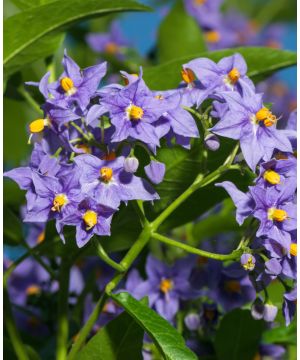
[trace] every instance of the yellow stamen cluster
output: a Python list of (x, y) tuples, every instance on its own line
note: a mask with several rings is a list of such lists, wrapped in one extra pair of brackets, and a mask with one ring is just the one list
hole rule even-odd
[(112, 42), (109, 42), (105, 47), (105, 51), (106, 53), (114, 55), (115, 54), (119, 51), (119, 47), (116, 43)]
[(275, 159), (278, 160), (287, 160), (288, 158), (285, 154), (281, 152), (277, 152), (275, 155)]
[(89, 230), (93, 228), (97, 223), (98, 217), (96, 212), (91, 210), (87, 210), (83, 215), (82, 218), (84, 222), (87, 226), (86, 225), (86, 230)]
[(161, 291), (165, 294), (167, 294), (171, 289), (172, 291), (173, 285), (173, 281), (170, 279), (162, 279), (160, 283), (160, 291)]
[(194, 4), (197, 6), (200, 6), (206, 3), (206, 0), (194, 0)]
[(39, 286), (35, 285), (32, 285), (28, 287), (27, 286), (26, 293), (29, 296), (37, 295), (40, 294), (41, 290)]
[(68, 77), (64, 77), (60, 80), (60, 84), (62, 88), (68, 96), (75, 94), (77, 90), (72, 79)]
[(144, 112), (142, 108), (138, 106), (131, 104), (133, 105), (128, 106), (126, 110), (127, 113), (130, 120), (136, 121), (142, 119)]
[(217, 31), (212, 31), (214, 30), (205, 32), (204, 36), (206, 41), (210, 43), (216, 43), (220, 41), (221, 37), (220, 33)]
[(225, 290), (230, 293), (239, 293), (241, 290), (241, 286), (239, 282), (239, 281), (234, 280), (230, 280), (225, 283)]
[(112, 168), (108, 167), (103, 167), (100, 169), (100, 173), (102, 181), (106, 182), (106, 183), (110, 181), (111, 180), (113, 175), (113, 171)]
[(230, 81), (233, 85), (238, 81), (240, 77), (240, 73), (237, 68), (234, 67), (228, 74), (228, 77)]
[(280, 183), (280, 175), (276, 172), (270, 169), (269, 169), (265, 171), (263, 175), (264, 180), (268, 182), (273, 185), (276, 185)]
[(192, 82), (196, 79), (194, 72), (191, 69), (187, 68), (186, 68), (181, 70), (181, 76), (184, 82), (188, 84)]
[(244, 269), (248, 271), (250, 271), (254, 269), (255, 265), (255, 263), (253, 261), (252, 255), (251, 257), (250, 255), (246, 263), (244, 264), (243, 265)]
[(290, 254), (293, 256), (297, 256), (297, 243), (292, 243), (290, 246)]
[(60, 212), (62, 207), (68, 202), (68, 199), (66, 195), (64, 194), (60, 194), (56, 195), (53, 201), (53, 207), (50, 209), (55, 212), (55, 211)]
[(48, 120), (46, 119), (37, 119), (33, 121), (29, 124), (29, 129), (31, 133), (38, 133), (43, 131), (44, 129), (48, 124)]
[(260, 109), (255, 115), (257, 122), (258, 122), (262, 121), (266, 127), (269, 127), (275, 124), (276, 124), (277, 120), (276, 116), (272, 114), (272, 112), (268, 109), (264, 107)]
[(268, 219), (271, 220), (281, 222), (285, 221), (288, 217), (288, 215), (286, 211), (282, 209), (270, 208), (268, 210)]

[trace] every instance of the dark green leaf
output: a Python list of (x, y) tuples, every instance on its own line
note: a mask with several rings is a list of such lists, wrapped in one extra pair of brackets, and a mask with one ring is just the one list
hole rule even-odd
[(142, 360), (142, 350), (144, 330), (136, 323), (134, 319), (125, 312), (124, 312), (98, 331), (81, 351), (76, 358), (76, 360), (122, 360), (126, 359), (135, 360)]
[(144, 78), (150, 88), (158, 90), (165, 90), (173, 88), (176, 88), (181, 80), (180, 73), (182, 65), (198, 57), (208, 57), (214, 61), (218, 61), (223, 57), (232, 55), (235, 53), (239, 53), (244, 56), (248, 66), (248, 75), (253, 81), (258, 81), (281, 69), (295, 65), (297, 61), (296, 53), (293, 52), (276, 49), (260, 47), (240, 47), (240, 48), (220, 50), (211, 52), (195, 53), (194, 55), (171, 61), (154, 67), (148, 68), (144, 70)]
[(18, 217), (9, 207), (5, 206), (4, 209), (4, 219), (3, 217), (4, 224), (3, 233), (4, 237), (4, 241), (6, 244), (13, 245), (18, 245), (22, 242), (23, 238), (22, 228), (22, 224), (19, 218)]
[[(58, 36), (57, 32), (65, 29), (72, 24), (90, 18), (102, 16), (116, 12), (127, 11), (144, 11), (150, 9), (131, 0), (117, 0), (113, 1), (105, 0), (101, 1), (97, 0), (69, 0), (59, 1), (57, 0), (46, 4), (26, 10), (5, 20), (4, 25), (4, 66), (6, 74), (12, 73), (16, 71), (26, 64), (33, 62), (42, 56), (40, 49), (42, 38), (46, 36), (50, 42), (50, 35)], [(45, 56), (49, 55), (48, 52)]]
[(168, 61), (177, 58), (182, 57), (201, 52), (206, 51), (206, 45), (200, 28), (195, 19), (186, 13), (184, 7), (182, 0), (177, 0), (174, 6), (161, 24), (158, 34), (158, 57), (160, 62)]
[(225, 315), (216, 333), (215, 346), (217, 357), (220, 360), (230, 359), (231, 360), (253, 360), (258, 350), (258, 348), (265, 325), (262, 320), (258, 321), (253, 319), (249, 310), (237, 309)]
[[(164, 181), (155, 187), (162, 200), (154, 202), (154, 206), (147, 204), (146, 206), (148, 218), (153, 219), (183, 192), (190, 186), (198, 174), (202, 172), (202, 165), (201, 154), (203, 149), (200, 141), (195, 141), (190, 150), (186, 150), (178, 146), (171, 148), (161, 148), (158, 152), (157, 159), (166, 164), (166, 171)], [(229, 196), (223, 189), (215, 187), (213, 183), (207, 186), (198, 190), (174, 211), (170, 217), (162, 224), (160, 230), (165, 231), (184, 224), (193, 220), (201, 215)], [(218, 168), (233, 149), (235, 142), (227, 139), (221, 139), (221, 145), (219, 151), (208, 154), (208, 170), (212, 171)], [(218, 181), (231, 180), (240, 188), (244, 190), (251, 180), (247, 174), (243, 176), (237, 171), (230, 171), (222, 176)]]
[(165, 358), (171, 360), (196, 360), (197, 358), (195, 354), (185, 346), (184, 340), (181, 336), (166, 320), (161, 317), (154, 311), (135, 299), (128, 293), (125, 292), (112, 295), (113, 300), (123, 307), (129, 315), (131, 315), (135, 320), (148, 334), (153, 340)]

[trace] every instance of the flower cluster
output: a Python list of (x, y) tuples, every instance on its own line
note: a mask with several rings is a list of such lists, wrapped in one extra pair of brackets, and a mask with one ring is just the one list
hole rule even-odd
[[(255, 300), (255, 291), (245, 271), (251, 272), (251, 279), (255, 278), (255, 290), (263, 289), (275, 278), (296, 279), (296, 218), (295, 195), (296, 188), (295, 129), (295, 112), (284, 127), (276, 128), (279, 119), (263, 101), (263, 94), (257, 93), (254, 85), (247, 75), (247, 65), (240, 53), (221, 59), (218, 63), (206, 58), (194, 59), (181, 67), (182, 81), (177, 88), (166, 91), (151, 91), (143, 80), (142, 68), (138, 75), (121, 72), (125, 85), (115, 84), (98, 87), (106, 72), (106, 62), (82, 70), (65, 52), (63, 62), (64, 71), (57, 81), (49, 83), (50, 72), (46, 74), (39, 83), (27, 83), (37, 87), (46, 100), (42, 106), (43, 116), (29, 124), (29, 142), (34, 144), (29, 166), (17, 168), (4, 173), (26, 191), (27, 204), (24, 217), (24, 222), (39, 223), (34, 233), (39, 238), (47, 221), (54, 220), (61, 239), (65, 242), (64, 229), (66, 225), (75, 227), (77, 245), (82, 248), (94, 235), (109, 236), (112, 218), (122, 204), (131, 200), (154, 201), (160, 197), (145, 176), (154, 184), (162, 182), (167, 167), (156, 159), (157, 150), (163, 138), (170, 147), (176, 144), (187, 148), (191, 147), (191, 139), (199, 137), (199, 131), (192, 114), (194, 108), (199, 109), (205, 100), (210, 101), (212, 110), (204, 117), (202, 126), (204, 145), (215, 152), (220, 146), (218, 136), (238, 140), (242, 153), (237, 157), (236, 162), (244, 161), (258, 177), (247, 193), (240, 192), (234, 184), (227, 181), (217, 185), (226, 189), (237, 207), (237, 220), (240, 225), (250, 215), (259, 224), (255, 241), (247, 238), (239, 269), (235, 268), (236, 264), (224, 268), (215, 266), (215, 287), (208, 286), (210, 300), (219, 301), (225, 311)], [(179, 307), (179, 300), (198, 297), (200, 289), (190, 287), (188, 280), (193, 269), (187, 264), (176, 265), (171, 269), (149, 257), (147, 267), (148, 280), (144, 281), (133, 275), (141, 283), (133, 289), (137, 297), (148, 295), (156, 310), (171, 321)], [(284, 313), (288, 324), (294, 313), (294, 291), (290, 287), (284, 297)], [(135, 151), (137, 147), (143, 148), (149, 159), (143, 173)], [(267, 302), (266, 298), (262, 315), (267, 319)]]
[(284, 31), (282, 24), (272, 24), (266, 27), (262, 27), (257, 21), (250, 19), (244, 14), (234, 9), (230, 9), (226, 11), (226, 15), (222, 10), (223, 0), (185, 0), (185, 9), (189, 15), (193, 16), (203, 31), (205, 40), (210, 50), (213, 50), (244, 45), (262, 45), (276, 48), (281, 47), (282, 36)]

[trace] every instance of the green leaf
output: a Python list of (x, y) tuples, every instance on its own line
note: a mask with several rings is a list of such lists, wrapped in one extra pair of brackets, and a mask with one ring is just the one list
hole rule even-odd
[(176, 58), (206, 51), (206, 45), (200, 28), (195, 19), (186, 13), (182, 0), (177, 0), (172, 9), (162, 22), (158, 32), (158, 57), (160, 62), (168, 61)]
[[(42, 57), (42, 51), (40, 50), (41, 42), (50, 41), (50, 35), (58, 36), (57, 32), (64, 30), (69, 26), (77, 22), (91, 18), (102, 16), (116, 12), (127, 11), (146, 11), (150, 8), (130, 0), (114, 0), (116, 1), (105, 0), (101, 1), (97, 0), (69, 0), (59, 1), (57, 0), (46, 4), (29, 9), (10, 17), (4, 21), (4, 69), (7, 75), (16, 71), (26, 64), (30, 63)], [(47, 53), (44, 57), (50, 54), (47, 49)], [(48, 40), (42, 39), (47, 36)]]
[(198, 222), (195, 223), (192, 231), (194, 240), (196, 238), (198, 243), (205, 238), (210, 238), (216, 235), (221, 233), (223, 234), (227, 232), (235, 231), (239, 231), (239, 226), (236, 221), (234, 216), (235, 212), (235, 207), (231, 199), (227, 199), (222, 202), (222, 207), (221, 211), (215, 214), (214, 213)]
[(254, 81), (259, 81), (277, 71), (284, 68), (296, 65), (297, 59), (295, 52), (261, 47), (239, 47), (241, 48), (227, 49), (210, 52), (195, 53), (193, 56), (189, 56), (178, 59), (156, 66), (144, 69), (144, 79), (149, 87), (154, 90), (167, 90), (172, 88), (176, 88), (181, 80), (180, 73), (182, 65), (198, 57), (206, 57), (211, 59), (214, 61), (218, 61), (224, 57), (239, 53), (244, 56), (248, 66), (248, 76)]
[[(177, 146), (170, 148), (162, 148), (158, 150), (157, 156), (158, 160), (166, 164), (166, 170), (164, 180), (161, 184), (157, 185), (156, 189), (161, 199), (152, 205), (145, 204), (148, 218), (153, 219), (162, 211), (184, 191), (190, 186), (198, 174), (202, 172), (202, 156), (203, 148), (200, 141), (196, 140), (192, 146), (191, 150), (187, 150)], [(228, 196), (224, 189), (215, 187), (213, 183), (207, 186), (198, 190), (175, 210), (164, 222), (160, 227), (160, 231), (166, 231), (192, 221), (204, 213), (223, 200)], [(220, 149), (212, 154), (208, 153), (208, 171), (216, 170), (224, 161), (234, 147), (235, 141), (223, 138), (222, 137)], [(242, 175), (236, 170), (224, 174), (217, 182), (228, 180), (232, 180), (242, 191), (251, 182), (248, 174)]]
[(163, 356), (169, 360), (196, 360), (197, 358), (195, 354), (189, 349), (185, 345), (184, 339), (181, 336), (166, 320), (161, 317), (154, 311), (132, 297), (129, 293), (124, 292), (112, 295), (113, 300), (123, 307), (129, 315), (133, 317), (138, 324), (144, 329), (153, 340)]
[(217, 359), (222, 360), (226, 359), (235, 360), (253, 360), (258, 350), (258, 348), (265, 325), (265, 324), (262, 320), (258, 321), (253, 319), (249, 310), (236, 309), (232, 311), (224, 316), (216, 333), (215, 344), (215, 348), (217, 356)]
[(125, 312), (124, 312), (98, 331), (81, 351), (76, 358), (76, 360), (122, 360), (126, 359), (135, 360), (142, 360), (142, 349), (144, 332), (142, 328), (136, 323), (134, 319)]
[(11, 245), (19, 245), (22, 241), (23, 239), (22, 224), (20, 220), (11, 209), (7, 206), (5, 206), (4, 209), (4, 219), (3, 217), (4, 226), (3, 230), (4, 240), (5, 243)]
[(56, 0), (11, 0), (18, 8), (22, 10), (26, 10), (26, 9), (35, 7), (51, 2), (55, 1)]
[(287, 327), (285, 326), (278, 327), (270, 329), (264, 332), (263, 337), (263, 342), (266, 343), (271, 343), (269, 344), (277, 343), (287, 345), (297, 345), (297, 336), (296, 321), (295, 321)]

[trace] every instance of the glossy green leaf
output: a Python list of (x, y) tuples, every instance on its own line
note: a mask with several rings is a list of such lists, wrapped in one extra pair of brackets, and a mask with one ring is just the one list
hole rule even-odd
[(195, 354), (191, 350), (186, 347), (184, 340), (174, 327), (171, 326), (166, 320), (161, 317), (154, 311), (132, 297), (129, 293), (124, 292), (112, 295), (113, 300), (123, 307), (129, 315), (133, 317), (138, 324), (144, 329), (153, 340), (163, 356), (169, 360), (196, 360), (197, 358)]
[(258, 350), (265, 324), (262, 320), (258, 321), (253, 319), (249, 310), (236, 309), (228, 313), (224, 316), (216, 333), (215, 344), (215, 348), (218, 360), (230, 359), (231, 360), (253, 360)]
[(241, 48), (227, 49), (210, 52), (197, 53), (195, 52), (193, 56), (189, 56), (167, 62), (161, 65), (155, 66), (150, 68), (144, 69), (144, 78), (148, 86), (152, 89), (161, 90), (165, 90), (177, 87), (181, 79), (180, 73), (182, 65), (198, 57), (208, 57), (214, 61), (218, 61), (223, 57), (232, 55), (235, 53), (239, 53), (244, 56), (248, 66), (248, 75), (253, 81), (258, 81), (281, 69), (295, 65), (297, 61), (297, 57), (295, 52), (269, 48), (259, 47), (239, 47)]
[(48, 3), (55, 1), (56, 0), (11, 0), (13, 4), (15, 4), (19, 9), (24, 10), (42, 5)]
[(126, 359), (135, 360), (143, 360), (142, 350), (144, 331), (131, 316), (124, 312), (110, 322), (104, 327), (100, 329), (84, 347), (80, 352), (76, 358), (76, 360), (122, 360)]
[[(177, 146), (170, 148), (160, 148), (157, 154), (158, 160), (166, 164), (166, 170), (163, 182), (155, 187), (161, 199), (152, 205), (146, 204), (147, 213), (149, 218), (153, 219), (183, 192), (190, 186), (198, 174), (202, 172), (202, 149), (201, 141), (197, 140), (192, 146), (191, 150), (187, 150)], [(228, 196), (224, 189), (215, 187), (213, 183), (207, 186), (198, 190), (175, 210), (165, 221), (160, 228), (161, 231), (165, 231), (192, 221), (204, 213), (223, 200)], [(234, 147), (235, 142), (224, 138), (220, 139), (221, 143), (220, 149), (214, 153), (208, 152), (208, 170), (212, 171), (218, 168), (224, 161)], [(219, 178), (217, 182), (228, 180), (232, 181), (241, 189), (245, 189), (251, 180), (247, 174), (242, 176), (238, 170), (227, 172)]]
[[(4, 21), (4, 69), (7, 74), (12, 73), (16, 71), (26, 64), (30, 63), (38, 59), (42, 56), (40, 49), (42, 39), (47, 36), (50, 42), (50, 35), (57, 36), (57, 32), (64, 30), (69, 26), (80, 21), (117, 12), (126, 11), (144, 11), (149, 10), (149, 8), (130, 0), (117, 0), (113, 1), (105, 0), (101, 1), (97, 0), (68, 0), (60, 1), (56, 1), (26, 10), (9, 18)], [(48, 52), (45, 56), (49, 55)]]
[(206, 45), (200, 28), (195, 19), (186, 13), (183, 2), (182, 0), (177, 0), (174, 6), (162, 22), (158, 32), (158, 57), (160, 62), (163, 62), (182, 57), (201, 52), (206, 51)]

